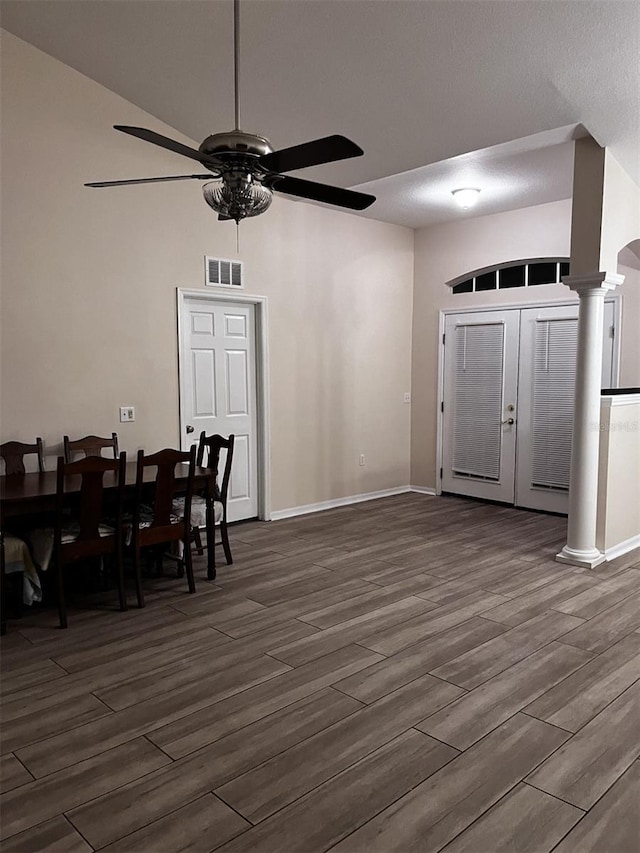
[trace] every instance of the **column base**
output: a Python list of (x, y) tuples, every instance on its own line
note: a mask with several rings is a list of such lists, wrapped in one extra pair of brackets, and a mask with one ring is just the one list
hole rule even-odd
[(595, 568), (606, 560), (605, 555), (596, 548), (584, 550), (573, 549), (565, 545), (560, 553), (556, 554), (555, 561), (585, 568)]

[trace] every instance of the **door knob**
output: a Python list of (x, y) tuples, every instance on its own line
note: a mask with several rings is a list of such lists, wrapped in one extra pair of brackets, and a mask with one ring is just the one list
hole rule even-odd
[(513, 425), (515, 422), (514, 418), (511, 417), (501, 422), (502, 424)]
[(194, 428), (192, 425), (188, 425), (187, 424), (186, 429), (187, 434), (190, 434), (194, 432)]

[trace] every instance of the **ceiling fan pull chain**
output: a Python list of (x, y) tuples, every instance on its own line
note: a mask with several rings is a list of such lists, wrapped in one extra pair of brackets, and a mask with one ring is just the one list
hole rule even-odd
[(235, 129), (239, 131), (240, 127), (239, 94), (239, 40), (240, 36), (239, 32), (240, 16), (240, 0), (234, 0), (234, 77), (235, 99)]

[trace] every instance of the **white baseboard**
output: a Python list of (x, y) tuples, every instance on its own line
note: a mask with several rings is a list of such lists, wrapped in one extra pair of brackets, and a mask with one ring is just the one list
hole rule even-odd
[(614, 546), (605, 550), (605, 557), (608, 562), (627, 553), (637, 548), (640, 548), (640, 534), (633, 537)]
[(312, 504), (299, 506), (271, 512), (271, 520), (278, 520), (292, 517), (331, 509), (376, 499), (407, 493), (414, 490), (409, 486), (402, 486), (394, 488), (344, 497)]
[(431, 487), (428, 487), (411, 485), (409, 488), (411, 492), (415, 492), (417, 493), (424, 494), (432, 496), (436, 496), (437, 494), (435, 488)]

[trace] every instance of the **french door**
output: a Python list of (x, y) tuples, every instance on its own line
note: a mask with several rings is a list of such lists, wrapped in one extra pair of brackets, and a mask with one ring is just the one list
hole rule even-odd
[[(180, 316), (181, 328), (180, 381), (182, 421), (182, 446), (185, 450), (197, 442), (202, 429), (209, 434), (236, 435), (227, 506), (229, 522), (258, 516), (257, 419), (255, 305), (246, 302), (216, 301), (188, 296), (184, 301)], [(224, 452), (220, 464), (224, 466)]]
[[(567, 513), (577, 344), (578, 306), (574, 304), (565, 306), (515, 309), (447, 315), (445, 323), (442, 490), (450, 492), (515, 504), (519, 506), (563, 513)], [(614, 303), (605, 302), (603, 388), (612, 385)]]
[(445, 329), (444, 440), (442, 487), (445, 491), (510, 503), (514, 503), (517, 392), (518, 388), (519, 311), (506, 311), (447, 315)]

